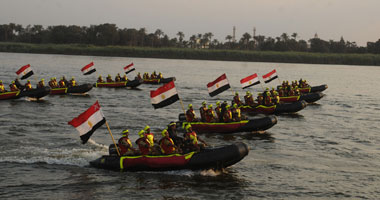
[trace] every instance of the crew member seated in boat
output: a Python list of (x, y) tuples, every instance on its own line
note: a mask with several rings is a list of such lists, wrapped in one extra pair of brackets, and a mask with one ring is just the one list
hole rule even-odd
[(72, 77), (69, 83), (69, 86), (72, 87), (76, 86), (77, 85), (75, 80), (74, 77)]
[(120, 82), (121, 81), (121, 77), (119, 72), (115, 77), (115, 82)]
[(25, 85), (25, 90), (28, 91), (32, 89), (32, 86), (30, 80), (27, 80), (27, 83)]
[(295, 96), (299, 96), (300, 94), (299, 88), (296, 86), (294, 90)]
[(66, 84), (63, 77), (62, 77), (58, 84), (59, 84), (60, 89), (61, 88), (65, 88), (66, 86)]
[(155, 154), (159, 154), (160, 150), (159, 151), (159, 146), (158, 146), (154, 144), (158, 144), (158, 141), (154, 138), (154, 134), (151, 131), (149, 126), (146, 126), (144, 129), (144, 133), (148, 140), (151, 147), (152, 153), (152, 154), (157, 155)]
[(158, 143), (160, 143), (159, 144), (162, 154), (166, 155), (170, 154), (179, 153), (179, 150), (177, 146), (175, 145), (173, 140), (169, 137), (169, 133), (167, 129), (164, 129), (162, 132), (162, 136), (163, 136)]
[(222, 108), (220, 104), (220, 101), (217, 101), (216, 104), (215, 112), (217, 117), (217, 121), (220, 122), (224, 121), (223, 120), (222, 113)]
[(20, 83), (18, 78), (15, 79), (15, 86), (16, 84), (17, 88), (22, 89), (23, 87), (21, 83)]
[(162, 73), (160, 72), (159, 71), (158, 78), (160, 79), (164, 78), (163, 77)]
[(103, 80), (101, 75), (99, 75), (97, 82), (98, 83), (104, 83), (104, 80)]
[(51, 88), (56, 88), (57, 87), (56, 83), (57, 84), (54, 80), (54, 77), (52, 77), (48, 83)]
[(62, 79), (65, 84), (65, 87), (69, 85), (69, 81), (64, 77), (66, 76), (62, 76)]
[(0, 91), (1, 93), (6, 92), (5, 88), (2, 82), (2, 80), (0, 80)]
[(223, 115), (223, 122), (227, 123), (232, 121), (233, 117), (232, 119), (232, 113), (230, 107), (230, 105), (226, 105), (225, 107), (225, 111)]
[(11, 92), (15, 91), (19, 91), (19, 90), (16, 85), (14, 80), (13, 82), (12, 80), (12, 83), (8, 86), (10, 87), (10, 91), (13, 91)]
[(136, 151), (137, 153), (136, 149), (134, 149), (131, 142), (129, 138), (129, 130), (127, 129), (122, 132), (123, 135), (122, 136), (118, 141), (118, 146), (120, 150), (120, 154), (123, 156), (126, 156), (135, 155)]
[(191, 122), (195, 122), (199, 120), (196, 118), (195, 111), (194, 112), (192, 104), (189, 104), (188, 107), (189, 108), (186, 112), (186, 121)]
[(145, 80), (149, 79), (149, 76), (147, 72), (146, 71), (143, 75), (143, 79)]
[(45, 86), (44, 79), (42, 79), (38, 82), (37, 87), (38, 88), (44, 88)]
[(157, 79), (157, 75), (155, 70), (151, 75), (151, 79)]
[(263, 93), (258, 93), (257, 101), (259, 105), (263, 105), (264, 103), (264, 98), (262, 94)]
[(203, 101), (202, 103), (202, 107), (199, 108), (201, 117), (201, 121), (204, 122), (206, 121), (206, 116), (207, 108), (206, 101)]
[(254, 100), (252, 94), (248, 91), (247, 90), (245, 97), (244, 95), (245, 105), (252, 106), (254, 105)]
[(183, 145), (183, 138), (178, 136), (176, 126), (176, 122), (172, 122), (174, 121), (170, 122), (167, 126), (167, 130), (169, 134), (169, 137), (173, 140), (175, 145), (179, 148)]
[(128, 81), (128, 79), (126, 75), (124, 75), (121, 79), (121, 81)]
[(108, 83), (113, 82), (113, 81), (110, 74), (108, 74), (107, 79), (106, 79)]
[(278, 89), (279, 92), (278, 93), (280, 97), (284, 97), (285, 96), (285, 92), (283, 88), (284, 87), (279, 87), (279, 91)]
[(280, 103), (280, 98), (278, 92), (275, 90), (274, 90), (271, 97), (272, 97), (272, 101), (275, 105), (276, 104)]
[(138, 80), (141, 80), (142, 79), (141, 74), (142, 73), (138, 72), (137, 77)]
[(149, 142), (148, 139), (144, 133), (146, 131), (142, 130), (138, 133), (139, 137), (136, 141), (135, 143), (138, 145), (140, 152), (143, 155), (150, 155), (152, 152), (152, 150)]
[[(195, 131), (194, 132), (190, 124), (189, 124), (184, 128), (186, 129), (186, 133), (184, 134), (185, 146), (186, 152), (191, 151), (199, 151), (205, 147), (206, 145), (207, 147), (207, 143), (198, 137)], [(198, 142), (199, 141), (203, 144), (199, 144)]]
[(240, 109), (236, 103), (234, 103), (233, 106), (232, 110), (231, 108), (232, 117), (232, 121), (239, 122), (242, 120), (241, 110)]
[(211, 123), (217, 122), (216, 115), (215, 117), (215, 112), (214, 112), (212, 104), (211, 103), (208, 107), (208, 108), (205, 115), (206, 121), (206, 122)]
[(268, 106), (272, 105), (271, 95), (269, 91), (266, 91), (265, 94), (264, 99), (264, 103), (267, 107)]
[(235, 92), (235, 96), (233, 98), (233, 103), (235, 103), (239, 106), (243, 104), (240, 99), (238, 92)]

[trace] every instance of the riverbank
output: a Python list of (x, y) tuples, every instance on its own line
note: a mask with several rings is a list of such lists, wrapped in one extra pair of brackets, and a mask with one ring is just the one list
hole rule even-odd
[(332, 64), (355, 65), (365, 65), (380, 66), (380, 55), (374, 54), (343, 54), (321, 53), (289, 52), (257, 51), (227, 50), (194, 49), (182, 48), (155, 48), (141, 47), (119, 46), (100, 46), (77, 44), (42, 44), (16, 43), (0, 42), (0, 52), (31, 53), (56, 54), (75, 55), (109, 56), (128, 57), (162, 58), (171, 59), (185, 59), (208, 60), (235, 61), (260, 62), (302, 63), (315, 64)]

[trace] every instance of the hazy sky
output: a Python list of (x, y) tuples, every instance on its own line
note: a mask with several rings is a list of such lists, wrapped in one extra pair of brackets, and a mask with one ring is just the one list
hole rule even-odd
[(0, 24), (16, 23), (24, 26), (29, 25), (39, 24), (45, 27), (49, 25), (78, 25), (82, 26), (97, 25), (103, 23), (114, 23), (120, 28), (146, 28), (149, 34), (159, 28), (170, 37), (175, 37), (179, 30), (185, 34), (186, 41), (193, 34), (212, 32), (218, 41), (225, 41), (225, 37), (232, 34), (232, 27), (236, 26), (237, 40), (246, 32), (253, 34), (253, 27), (256, 27), (256, 35), (262, 35), (276, 37), (284, 33), (290, 34), (297, 32), (300, 39), (310, 40), (316, 32), (320, 38), (326, 40), (339, 40), (342, 35), (345, 40), (354, 41), (361, 46), (365, 46), (367, 41), (377, 41), (380, 37), (380, 0), (228, 0), (103, 0), (0, 0)]

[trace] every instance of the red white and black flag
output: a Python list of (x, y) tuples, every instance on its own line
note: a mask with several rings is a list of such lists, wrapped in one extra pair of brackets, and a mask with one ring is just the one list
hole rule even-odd
[(94, 68), (94, 63), (92, 62), (82, 68), (81, 70), (83, 74), (84, 75), (88, 75), (94, 73), (96, 70), (95, 66)]
[(259, 84), (260, 84), (260, 81), (257, 74), (256, 73), (240, 80), (240, 82), (242, 86), (243, 89)]
[(33, 75), (34, 73), (30, 66), (30, 64), (28, 64), (24, 66), (19, 69), (19, 70), (15, 73), (19, 76), (21, 80), (25, 79)]
[(170, 105), (175, 102), (179, 100), (179, 97), (177, 91), (175, 87), (174, 81), (172, 81), (160, 87), (156, 90), (152, 91), (150, 91), (151, 102), (154, 108), (156, 109), (164, 107)]
[(125, 74), (127, 74), (135, 70), (134, 65), (132, 62), (131, 64), (130, 64), (125, 67), (124, 68)]
[(105, 118), (102, 112), (99, 104), (97, 100), (91, 107), (77, 117), (73, 119), (69, 122), (67, 123), (69, 124), (76, 128), (79, 133), (81, 139), (83, 144), (85, 144), (94, 132), (97, 129), (105, 123)]
[(230, 85), (226, 76), (226, 74), (224, 74), (222, 75), (212, 82), (209, 82), (207, 85), (208, 91), (210, 96), (212, 97), (217, 95), (230, 88)]
[(268, 83), (277, 78), (278, 78), (275, 68), (274, 70), (265, 75), (261, 76), (263, 77), (265, 83)]

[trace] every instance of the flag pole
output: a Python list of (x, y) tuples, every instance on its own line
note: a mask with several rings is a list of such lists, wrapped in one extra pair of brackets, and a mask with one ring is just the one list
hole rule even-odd
[(180, 103), (183, 111), (186, 117), (186, 113), (182, 99), (179, 97)]
[(105, 123), (110, 134), (112, 138), (112, 140), (115, 146), (116, 150), (118, 154), (118, 156), (121, 156), (117, 145), (116, 144), (116, 143), (112, 134), (109, 126), (107, 121), (105, 121)]

